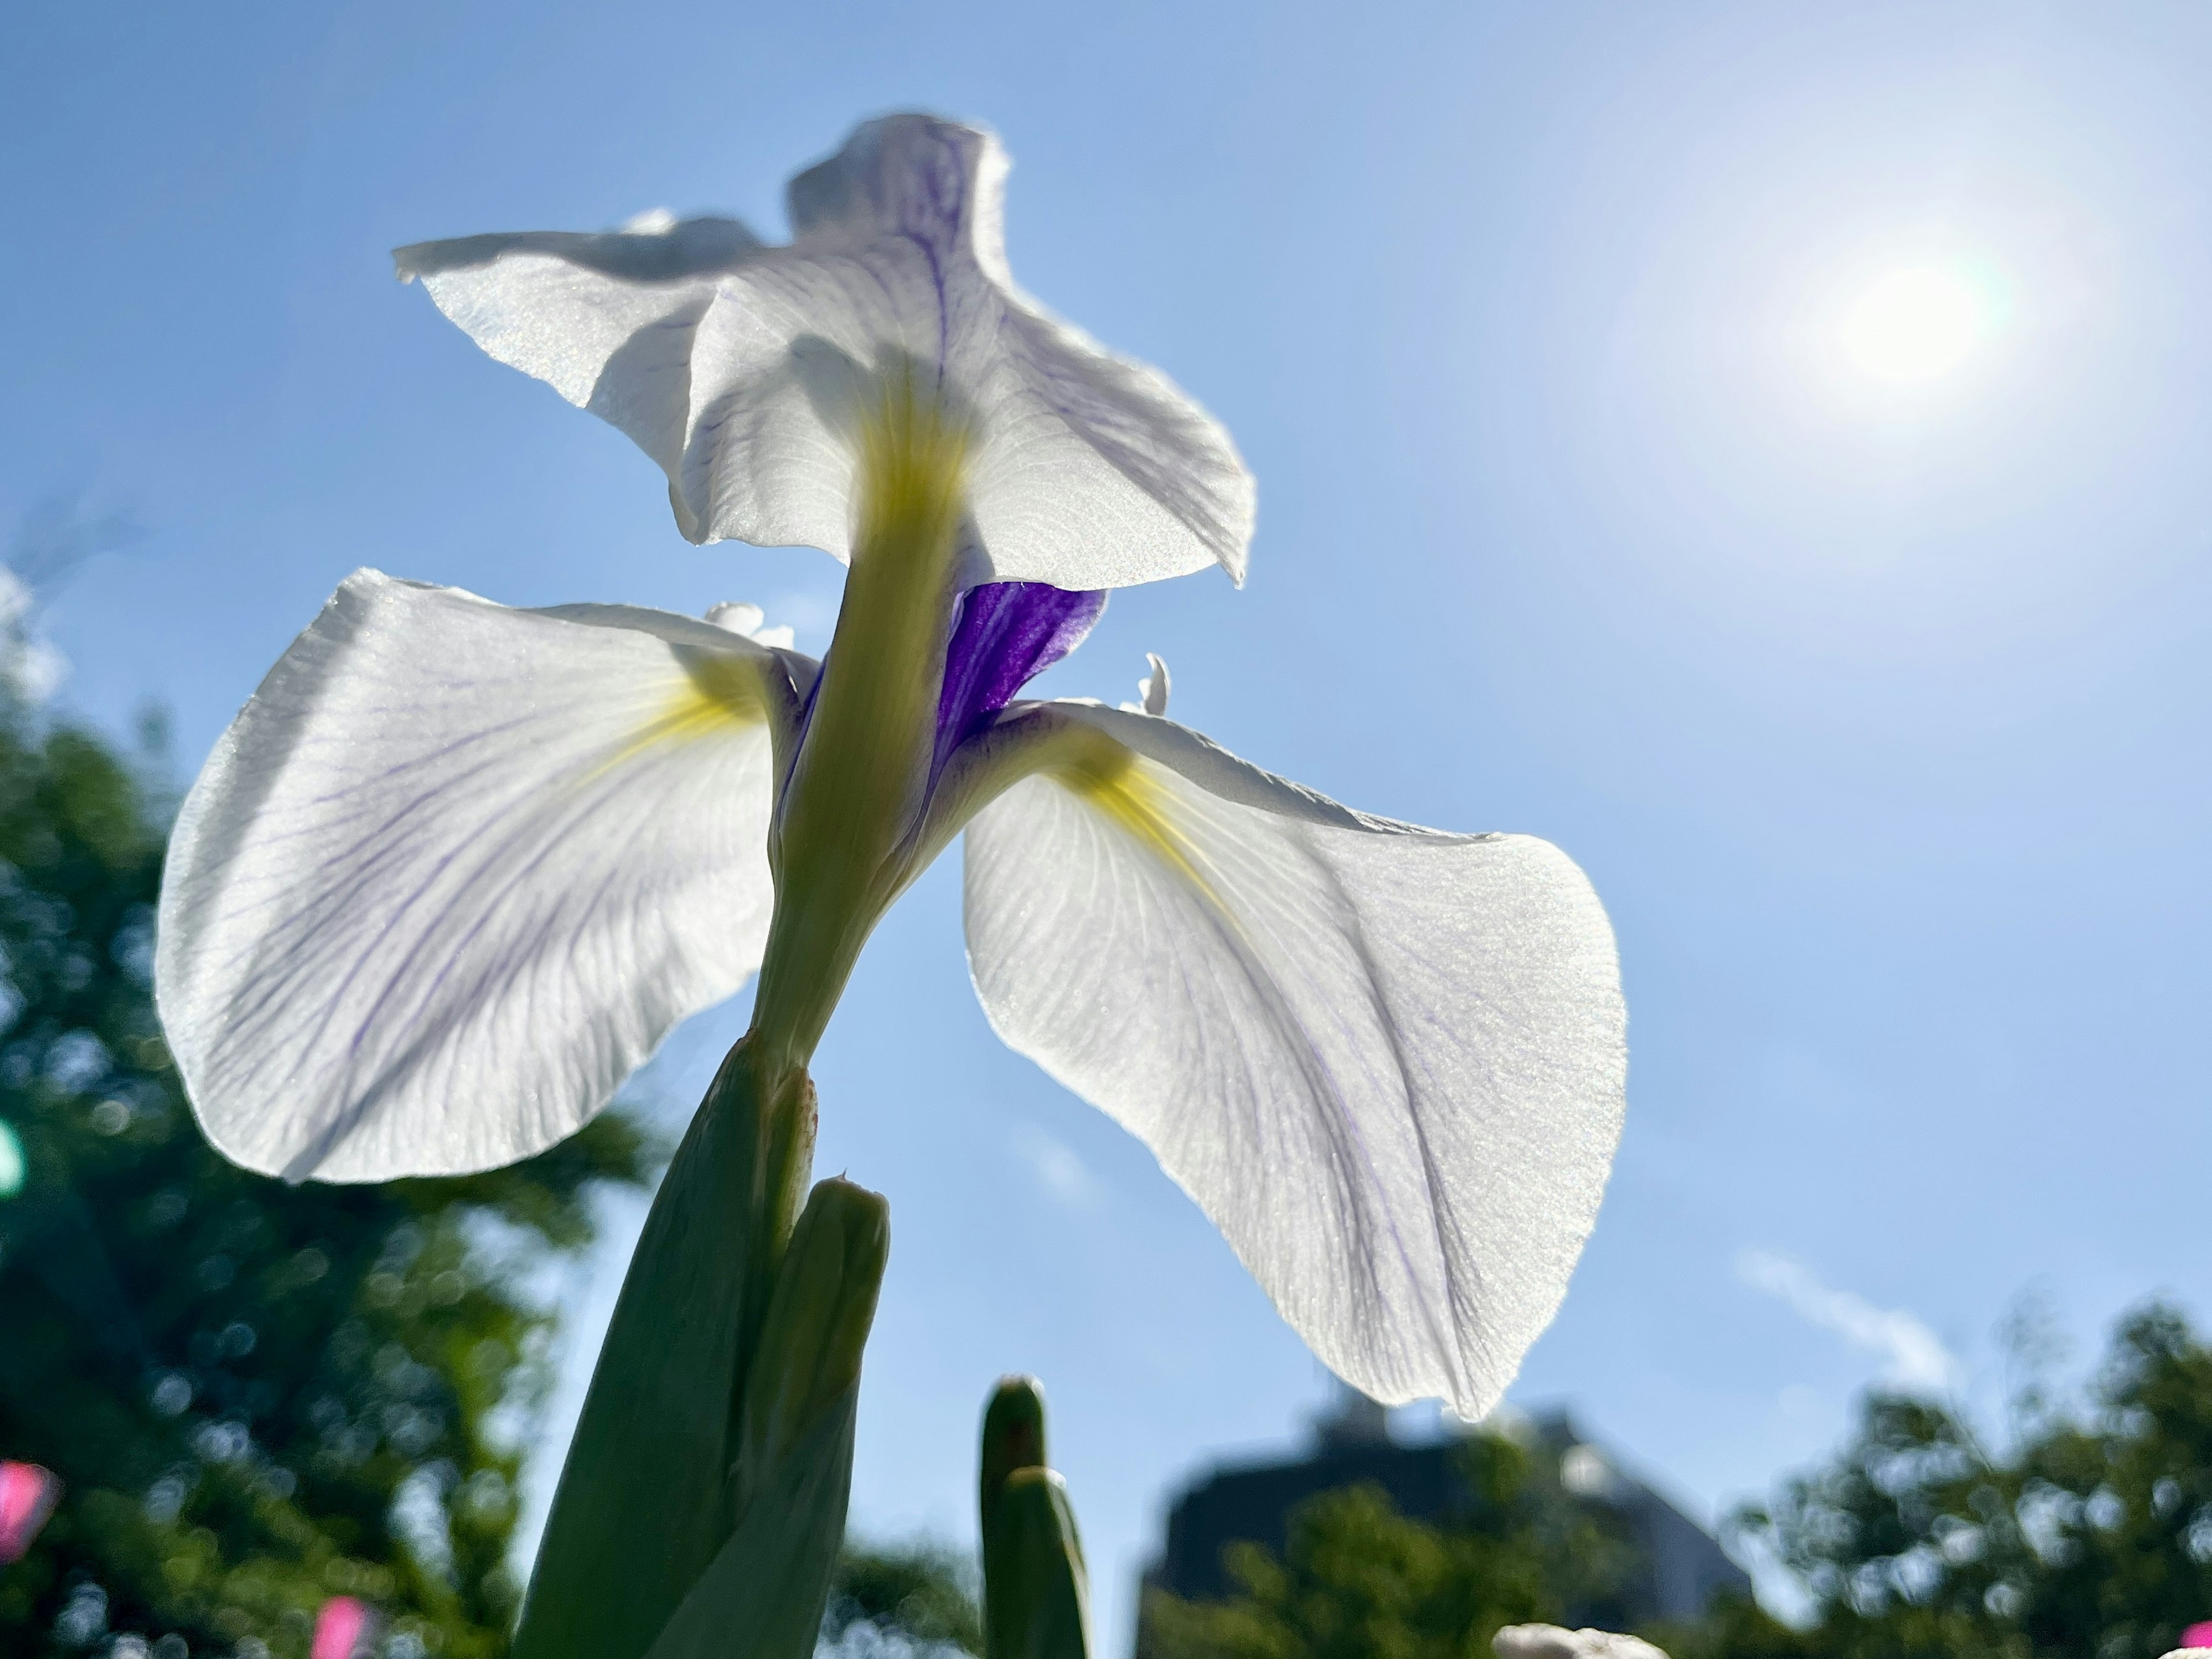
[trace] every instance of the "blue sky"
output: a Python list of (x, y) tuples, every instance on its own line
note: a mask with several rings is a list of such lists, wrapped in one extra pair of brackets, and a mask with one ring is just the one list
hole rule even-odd
[[(597, 228), (653, 206), (733, 210), (780, 234), (781, 181), (872, 112), (920, 106), (994, 125), (1012, 150), (1009, 250), (1025, 286), (1110, 344), (1161, 365), (1230, 424), (1261, 482), (1261, 528), (1245, 591), (1209, 576), (1125, 592), (1050, 690), (1123, 697), (1155, 649), (1174, 665), (1176, 714), (1250, 757), (1373, 812), (1552, 838), (1589, 870), (1619, 927), (1632, 1013), (1631, 1118), (1605, 1211), (1559, 1321), (1529, 1357), (1516, 1399), (1573, 1401), (1584, 1419), (1703, 1508), (1725, 1506), (1833, 1442), (1856, 1389), (1948, 1352), (1969, 1391), (1992, 1374), (1990, 1329), (2014, 1295), (2039, 1287), (2085, 1353), (2114, 1312), (2153, 1291), (2212, 1302), (2197, 1212), (2206, 1164), (2207, 700), (2212, 523), (2212, 15), (2196, 6), (1472, 6), (857, 4), (64, 5), (23, 0), (1, 22), (0, 526), (61, 493), (145, 526), (58, 594), (48, 625), (75, 665), (62, 704), (118, 727), (149, 697), (167, 703), (187, 769), (343, 575), (363, 563), (520, 603), (757, 601), (821, 647), (839, 572), (823, 555), (682, 542), (652, 466), (621, 437), (485, 358), (388, 272), (392, 245), (491, 228)], [(994, 1042), (965, 982), (952, 860), (908, 896), (874, 942), (820, 1056), (823, 1174), (842, 1170), (891, 1196), (895, 1253), (870, 1364), (854, 1504), (864, 1528), (968, 1533), (974, 1417), (1000, 1370), (1041, 1373), (1097, 1571), (1103, 1651), (1122, 1650), (1134, 1572), (1172, 1485), (1214, 1455), (1287, 1443), (1324, 1391), (1315, 1364), (1144, 1149)], [(1972, 287), (1978, 335), (1951, 373), (1910, 385), (1870, 374), (1846, 349), (1856, 309), (1898, 273), (1936, 270)], [(744, 1021), (740, 1005), (681, 1035), (646, 1091), (671, 1110)], [(572, 1285), (587, 1311), (617, 1269)]]

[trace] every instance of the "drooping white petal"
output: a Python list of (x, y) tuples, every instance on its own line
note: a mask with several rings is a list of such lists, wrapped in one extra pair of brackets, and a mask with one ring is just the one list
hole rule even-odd
[(1455, 836), (1364, 817), (1249, 766), (1167, 720), (1061, 703), (1049, 708), (1113, 740), (1081, 763), (1030, 775), (982, 811), (968, 827), (966, 908), (970, 965), (986, 1013), (1004, 1040), (1143, 1139), (1215, 1222), (1293, 1327), (1341, 1377), (1386, 1403), (1438, 1395), (1470, 1418), (1493, 1405), (1557, 1308), (1599, 1205), (1622, 1120), (1625, 1077), (1624, 1016), (1611, 927), (1584, 877), (1561, 852), (1529, 836)]
[(550, 1146), (591, 1117), (679, 1019), (735, 992), (758, 963), (773, 899), (764, 844), (772, 794), (772, 702), (812, 666), (700, 621), (629, 607), (577, 606), (530, 612), (363, 570), (349, 578), (270, 674), (222, 738), (184, 805), (171, 845), (161, 905), (155, 991), (168, 1041), (209, 1138), (240, 1164), (286, 1177), (361, 1180), (492, 1168)]
[(696, 220), (595, 235), (526, 233), (420, 244), (397, 252), (402, 278), (420, 277), (440, 307), (494, 356), (538, 377), (628, 433), (667, 472), (679, 525), (688, 538), (817, 545), (844, 559), (850, 552), (855, 423), (884, 375), (922, 372), (975, 427), (970, 476), (975, 580), (1036, 580), (1072, 590), (1096, 590), (1183, 574), (1217, 562), (1241, 580), (1252, 526), (1253, 485), (1225, 432), (1158, 372), (1109, 353), (1018, 289), (1006, 263), (1001, 228), (1006, 154), (989, 134), (920, 115), (899, 115), (863, 125), (836, 155), (795, 178), (789, 191), (794, 242), (765, 248), (732, 220)]

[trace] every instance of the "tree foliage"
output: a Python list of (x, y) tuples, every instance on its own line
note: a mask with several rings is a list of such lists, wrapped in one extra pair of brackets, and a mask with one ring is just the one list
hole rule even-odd
[(88, 732), (43, 727), (20, 706), (0, 701), (0, 1118), (22, 1146), (25, 1181), (0, 1203), (0, 1455), (46, 1465), (65, 1481), (64, 1501), (26, 1559), (0, 1573), (0, 1648), (11, 1654), (75, 1654), (106, 1645), (109, 1632), (137, 1633), (159, 1659), (200, 1654), (301, 1656), (319, 1605), (334, 1593), (361, 1596), (386, 1614), (385, 1650), (472, 1659), (501, 1651), (519, 1593), (507, 1569), (523, 1438), (544, 1388), (550, 1316), (530, 1287), (547, 1250), (577, 1251), (592, 1237), (591, 1184), (642, 1182), (652, 1149), (616, 1114), (531, 1163), (477, 1176), (362, 1187), (288, 1185), (237, 1170), (210, 1149), (193, 1123), (156, 1022), (149, 985), (165, 814), (139, 771)]
[[(1784, 1624), (1750, 1600), (1724, 1595), (1696, 1622), (1639, 1630), (1679, 1659), (2154, 1659), (2177, 1646), (2185, 1627), (2212, 1617), (2212, 1354), (2175, 1310), (2152, 1305), (2122, 1322), (2084, 1400), (2069, 1409), (2040, 1382), (2020, 1391), (2002, 1443), (1992, 1443), (1955, 1404), (1893, 1393), (1870, 1394), (1845, 1444), (1832, 1459), (1785, 1483), (1771, 1504), (1738, 1512), (1732, 1530), (1803, 1585), (1813, 1616), (1803, 1626)], [(1471, 1525), (1432, 1527), (1398, 1516), (1373, 1488), (1322, 1494), (1297, 1511), (1282, 1557), (1248, 1544), (1231, 1551), (1236, 1593), (1219, 1602), (1188, 1603), (1157, 1593), (1146, 1603), (1146, 1659), (1475, 1659), (1498, 1624), (1528, 1620), (1629, 1627), (1607, 1605), (1609, 1540), (1563, 1528), (1527, 1470), (1512, 1467), (1510, 1443), (1478, 1436), (1472, 1476), (1482, 1498)]]
[(983, 1652), (982, 1625), (972, 1564), (951, 1547), (925, 1540), (905, 1544), (874, 1545), (848, 1539), (840, 1561), (824, 1623), (823, 1638), (833, 1647), (845, 1647), (848, 1633), (866, 1625), (888, 1644), (924, 1650), (951, 1647), (973, 1656)]
[(1519, 1443), (1503, 1435), (1478, 1434), (1460, 1449), (1471, 1500), (1462, 1520), (1434, 1526), (1403, 1516), (1378, 1486), (1364, 1486), (1319, 1494), (1293, 1511), (1282, 1554), (1250, 1542), (1231, 1546), (1225, 1560), (1237, 1589), (1221, 1601), (1192, 1601), (1155, 1589), (1145, 1598), (1142, 1650), (1147, 1659), (1482, 1659), (1496, 1631), (1505, 1624), (1568, 1618), (1608, 1623), (1629, 1562), (1626, 1543), (1605, 1533), (1589, 1510), (1569, 1501)]
[(1941, 1402), (1895, 1395), (1870, 1395), (1846, 1448), (1829, 1464), (1788, 1483), (1772, 1505), (1743, 1512), (1738, 1527), (1800, 1579), (1813, 1597), (1817, 1623), (1802, 1634), (1748, 1618), (1678, 1645), (1690, 1659), (1814, 1653), (1847, 1658), (1976, 1654), (2013, 1659), (2151, 1659), (2177, 1646), (2183, 1628), (2212, 1616), (2212, 1356), (2175, 1310), (2154, 1305), (2123, 1321), (2081, 1410), (2055, 1409), (2039, 1393), (2026, 1396), (2004, 1447), (1988, 1445), (1958, 1409)]

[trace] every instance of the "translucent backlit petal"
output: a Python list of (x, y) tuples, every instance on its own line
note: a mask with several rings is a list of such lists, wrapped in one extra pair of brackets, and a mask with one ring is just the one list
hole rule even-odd
[(1530, 1624), (1502, 1627), (1492, 1638), (1492, 1650), (1498, 1659), (1668, 1659), (1662, 1650), (1637, 1637), (1587, 1627), (1573, 1630), (1549, 1625)]
[(1052, 705), (1098, 740), (1054, 750), (1073, 757), (1012, 787), (969, 824), (966, 903), (970, 964), (986, 1012), (1003, 1039), (1139, 1136), (1214, 1220), (1289, 1321), (1339, 1375), (1382, 1401), (1439, 1396), (1471, 1418), (1492, 1406), (1556, 1309), (1596, 1212), (1622, 1121), (1625, 1024), (1611, 928), (1584, 877), (1557, 848), (1524, 836), (1458, 836), (1368, 817), (1249, 766), (1167, 720), (1087, 706)]
[(839, 153), (793, 181), (793, 243), (767, 248), (729, 219), (664, 222), (595, 236), (532, 232), (421, 244), (398, 251), (399, 274), (422, 281), (438, 306), (494, 356), (534, 375), (628, 433), (667, 473), (679, 525), (690, 538), (810, 544), (849, 557), (857, 412), (886, 376), (921, 372), (978, 434), (969, 475), (973, 580), (1031, 580), (1077, 591), (1130, 585), (1219, 564), (1241, 580), (1253, 520), (1253, 485), (1225, 432), (1158, 372), (1110, 354), (1018, 290), (1006, 266), (1001, 226), (1006, 155), (989, 134), (921, 115), (897, 115), (863, 125)]
[(773, 899), (764, 842), (772, 797), (771, 719), (812, 665), (701, 621), (622, 606), (513, 611), (469, 594), (358, 572), (280, 660), (219, 744), (179, 817), (162, 890), (155, 990), (170, 1044), (210, 1139), (241, 1164), (289, 1177), (364, 1180), (491, 1168), (557, 1142), (596, 1112), (679, 1019), (735, 992), (757, 963)]

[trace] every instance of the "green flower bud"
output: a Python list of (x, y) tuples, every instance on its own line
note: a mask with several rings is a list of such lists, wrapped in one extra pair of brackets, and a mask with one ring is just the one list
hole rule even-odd
[(1032, 1466), (1014, 1470), (1003, 1485), (985, 1548), (987, 1659), (1088, 1659), (1088, 1584), (1076, 1523), (1063, 1479), (1051, 1469)]
[(779, 1465), (831, 1409), (855, 1390), (888, 1254), (888, 1207), (883, 1197), (840, 1178), (817, 1185), (788, 1243), (744, 1395), (736, 1465), (737, 1508), (741, 1519)]
[(979, 1493), (985, 1575), (986, 1659), (1087, 1659), (1088, 1583), (1077, 1527), (1063, 1478), (1048, 1468), (1042, 1387), (1033, 1376), (1008, 1376), (1001, 1379), (986, 1408), (981, 1438)]
[(1000, 1492), (1009, 1476), (1018, 1468), (1048, 1464), (1044, 1430), (1044, 1407), (1041, 1383), (1032, 1376), (1007, 1376), (1001, 1379), (986, 1408), (981, 1437), (980, 1488), (981, 1537), (989, 1539)]

